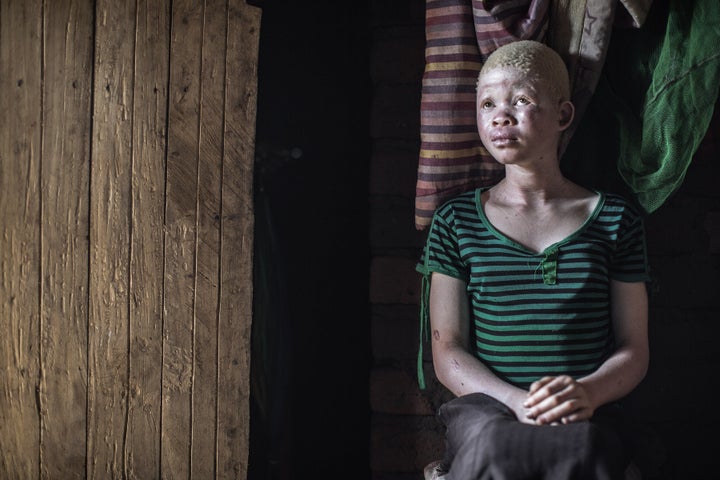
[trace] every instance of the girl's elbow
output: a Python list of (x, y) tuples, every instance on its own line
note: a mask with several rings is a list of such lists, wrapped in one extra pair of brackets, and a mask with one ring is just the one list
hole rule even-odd
[(633, 353), (630, 358), (630, 360), (635, 369), (637, 378), (637, 383), (640, 383), (646, 376), (648, 372), (649, 368), (650, 361), (650, 357), (648, 348), (644, 347), (642, 348), (637, 348)]
[(461, 368), (460, 363), (456, 357), (452, 354), (452, 349), (444, 348), (433, 348), (433, 362), (435, 374), (439, 382), (447, 386), (461, 373)]

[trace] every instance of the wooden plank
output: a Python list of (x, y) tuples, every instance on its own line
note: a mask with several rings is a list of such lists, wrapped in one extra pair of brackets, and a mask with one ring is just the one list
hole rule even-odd
[(88, 291), (89, 178), (91, 116), (92, 70), (94, 3), (90, 0), (73, 0), (64, 2), (46, 2), (43, 14), (45, 40), (44, 63), (42, 163), (42, 328), (41, 389), (42, 418), (41, 471), (44, 478), (84, 478), (86, 471), (86, 438)]
[(141, 479), (158, 478), (160, 474), (161, 394), (162, 375), (163, 279), (163, 239), (165, 172), (165, 144), (167, 122), (169, 33), (170, 25), (169, 1), (139, 0), (137, 4), (136, 22), (137, 26), (134, 73), (132, 194), (130, 278), (130, 344), (129, 371), (130, 393), (128, 400), (128, 426), (126, 456), (129, 477)]
[(127, 478), (125, 457), (128, 425), (129, 317), (129, 280), (131, 189), (133, 88), (132, 84), (134, 59), (135, 19), (135, 3), (98, 0), (96, 6), (95, 72), (90, 207), (90, 243), (88, 409), (88, 478)]
[(0, 478), (39, 478), (40, 406), (36, 393), (39, 379), (40, 228), (39, 176), (41, 149), (41, 16), (36, 14), (42, 8), (40, 0), (21, 2), (4, 1), (0, 3), (0, 121), (0, 329), (0, 455)]
[(258, 8), (249, 6), (242, 0), (230, 0), (228, 20), (228, 49), (226, 75), (226, 112), (223, 169), (221, 235), (221, 280), (219, 330), (219, 384), (226, 387), (219, 389), (218, 408), (218, 478), (246, 478), (248, 464), (249, 430), (250, 331), (252, 318), (253, 182), (253, 166), (257, 86), (257, 59), (261, 12)]
[(217, 327), (218, 311), (220, 239), (221, 187), (223, 136), (227, 9), (226, 0), (206, 0), (203, 30), (202, 52), (200, 128), (198, 167), (198, 204), (197, 281), (195, 319), (194, 371), (193, 398), (192, 478), (215, 478), (216, 466), (216, 404), (218, 392), (218, 362), (217, 357), (218, 331)]
[(165, 265), (164, 326), (162, 406), (161, 471), (165, 478), (189, 478), (191, 470), (192, 422), (192, 397), (196, 294), (196, 243), (199, 112), (203, 9), (201, 3), (190, 0), (173, 1), (172, 14), (168, 124), (168, 150), (166, 179), (165, 228)]

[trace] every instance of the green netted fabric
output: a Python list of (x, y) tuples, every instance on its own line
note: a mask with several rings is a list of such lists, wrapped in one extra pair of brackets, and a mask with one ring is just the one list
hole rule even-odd
[(720, 81), (720, 2), (716, 0), (655, 0), (642, 28), (614, 27), (603, 70), (587, 110), (562, 158), (561, 166), (568, 177), (587, 187), (621, 194), (635, 203), (648, 214), (658, 209), (680, 186), (693, 156), (706, 133), (718, 100)]
[(620, 143), (618, 171), (636, 197), (639, 204), (649, 213), (657, 210), (681, 184), (691, 160), (710, 124), (720, 85), (720, 2), (716, 0), (670, 0), (667, 12), (666, 28), (654, 51), (646, 51), (648, 44), (630, 47), (629, 55), (644, 55), (645, 61), (637, 58), (635, 62), (623, 62), (624, 67), (637, 71), (624, 73), (630, 78), (649, 73), (647, 90), (637, 116), (632, 114), (633, 105), (615, 112), (619, 121)]

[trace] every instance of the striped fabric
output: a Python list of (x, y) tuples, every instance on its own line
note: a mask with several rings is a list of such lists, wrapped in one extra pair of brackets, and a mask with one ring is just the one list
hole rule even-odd
[(496, 1), (464, 0), (426, 0), (426, 64), (422, 82), (421, 113), (421, 145), (416, 192), (416, 227), (421, 230), (429, 225), (434, 210), (444, 200), (477, 187), (492, 185), (502, 178), (504, 171), (501, 165), (497, 164), (483, 147), (477, 132), (475, 116), (475, 88), (479, 71), (484, 60), (498, 47), (516, 40), (526, 39), (543, 40), (547, 27), (550, 0), (502, 0)]
[(643, 225), (639, 213), (619, 196), (602, 193), (597, 207), (582, 227), (572, 235), (539, 253), (532, 252), (496, 231), (487, 220), (480, 205), (480, 189), (459, 196), (439, 209), (430, 229), (424, 257), (417, 270), (425, 276), (438, 272), (467, 281), (473, 322), (471, 345), (476, 356), (500, 378), (523, 388), (543, 376), (564, 374), (579, 377), (596, 370), (612, 348), (611, 326), (609, 308), (610, 280), (643, 281), (648, 280)]
[[(475, 115), (475, 92), (476, 78), (483, 61), (498, 47), (516, 40), (531, 39), (545, 42), (559, 53), (568, 67), (571, 84), (571, 99), (575, 106), (575, 118), (561, 138), (560, 154), (564, 153), (580, 122), (595, 90), (602, 71), (615, 19), (617, 0), (426, 0), (426, 64), (422, 85), (420, 131), (421, 146), (416, 189), (415, 222), (417, 230), (424, 230), (430, 223), (434, 210), (446, 200), (458, 194), (495, 183), (502, 178), (504, 171), (483, 148), (476, 130)], [(653, 0), (623, 0), (622, 5), (633, 27), (641, 27)]]

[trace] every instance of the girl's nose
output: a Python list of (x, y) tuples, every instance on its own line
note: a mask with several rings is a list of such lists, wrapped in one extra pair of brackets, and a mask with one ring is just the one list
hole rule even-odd
[(504, 109), (499, 109), (496, 114), (493, 118), (492, 122), (494, 126), (505, 126), (513, 124), (513, 117)]

